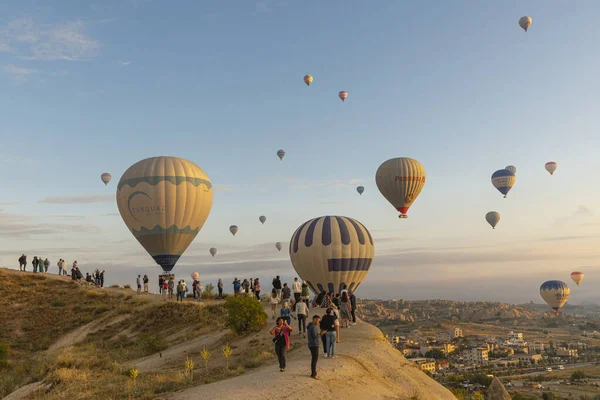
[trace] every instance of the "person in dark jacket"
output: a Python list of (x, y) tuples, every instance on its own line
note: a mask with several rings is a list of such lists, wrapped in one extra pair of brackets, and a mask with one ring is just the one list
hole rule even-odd
[(281, 281), (279, 276), (275, 276), (277, 277), (273, 279), (272, 284), (273, 285), (273, 289), (275, 289), (277, 293), (277, 297), (281, 298), (281, 294), (282, 286)]
[(326, 315), (322, 318), (320, 324), (320, 328), (322, 331), (326, 331), (325, 336), (325, 350), (327, 358), (334, 358), (335, 356), (336, 331), (335, 322), (336, 317), (334, 316), (331, 308), (326, 309)]
[(351, 305), (352, 325), (356, 325), (356, 317), (355, 312), (357, 308), (356, 303), (356, 297), (353, 293), (352, 291), (349, 291)]
[(99, 277), (100, 279), (100, 287), (103, 287), (104, 283), (104, 276), (105, 270), (102, 270), (100, 273)]
[(283, 301), (288, 300), (291, 298), (291, 294), (292, 292), (290, 288), (287, 284), (285, 282), (282, 290), (282, 297), (281, 297)]
[(317, 372), (317, 367), (319, 348), (319, 339), (321, 335), (319, 326), (320, 322), (320, 318), (319, 314), (312, 317), (312, 322), (308, 324), (308, 346), (311, 353), (311, 378), (318, 379)]
[(162, 289), (164, 281), (164, 280), (163, 276), (160, 276), (158, 281), (159, 285), (159, 294), (162, 294)]

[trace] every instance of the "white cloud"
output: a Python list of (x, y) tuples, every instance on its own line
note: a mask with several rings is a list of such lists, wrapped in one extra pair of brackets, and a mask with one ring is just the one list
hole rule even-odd
[(85, 204), (98, 203), (111, 202), (115, 201), (115, 197), (111, 193), (106, 195), (90, 195), (68, 196), (51, 196), (39, 201), (39, 203), (54, 204)]
[[(29, 238), (34, 236), (47, 235), (82, 233), (97, 233), (101, 230), (96, 226), (80, 223), (81, 218), (74, 216), (64, 216), (36, 217), (28, 215), (0, 213), (0, 237), (8, 239), (22, 239)], [(71, 221), (71, 224), (65, 223), (59, 223), (62, 221)]]
[(19, 67), (12, 64), (10, 64), (3, 66), (3, 71), (11, 76), (15, 83), (21, 84), (27, 82), (29, 76), (35, 74), (39, 73), (38, 69), (30, 68)]
[(258, 13), (268, 13), (272, 11), (272, 9), (269, 5), (267, 1), (258, 1), (255, 5), (255, 11)]
[(0, 53), (3, 52), (10, 52), (11, 50), (10, 46), (4, 43), (0, 43)]
[(52, 24), (40, 24), (30, 17), (11, 20), (6, 26), (0, 29), (0, 42), (4, 43), (3, 47), (8, 49), (22, 59), (51, 61), (56, 60), (81, 61), (90, 59), (98, 55), (99, 43), (85, 34), (86, 24), (80, 19)]
[(123, 67), (128, 66), (131, 64), (131, 61), (119, 61), (119, 65)]
[(10, 154), (0, 153), (0, 164), (28, 164), (28, 165), (36, 163), (38, 161), (31, 158), (24, 156), (16, 154)]

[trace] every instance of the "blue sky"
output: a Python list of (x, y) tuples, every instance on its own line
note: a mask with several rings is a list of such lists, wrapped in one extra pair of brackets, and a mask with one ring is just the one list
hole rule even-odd
[[(441, 297), (517, 301), (539, 300), (538, 285), (546, 279), (569, 279), (570, 270), (585, 268), (587, 285), (572, 294), (573, 301), (600, 300), (591, 288), (600, 284), (596, 250), (600, 228), (599, 186), (593, 184), (598, 166), (597, 103), (599, 59), (595, 51), (600, 28), (596, 23), (600, 5), (593, 1), (578, 1), (575, 5), (558, 1), (504, 2), (492, 5), (480, 1), (446, 2), (379, 1), (367, 6), (360, 1), (294, 2), (120, 0), (99, 2), (67, 1), (42, 8), (27, 0), (0, 6), (0, 174), (0, 265), (12, 267), (20, 252), (77, 261), (84, 265), (105, 267), (116, 281), (155, 267), (124, 226), (114, 203), (115, 184), (128, 166), (143, 158), (169, 154), (192, 160), (203, 168), (217, 188), (210, 218), (178, 266), (183, 273), (196, 269), (209, 280), (224, 275), (294, 276), (287, 254), (275, 252), (274, 241), (287, 242), (296, 228), (307, 219), (326, 214), (346, 215), (362, 221), (376, 239), (376, 258), (363, 290), (364, 295), (413, 298)], [(400, 155), (416, 158), (425, 166), (429, 180), (406, 220), (398, 220), (395, 211), (378, 192), (373, 177), (380, 162)], [(506, 200), (490, 184), (491, 173), (509, 164), (517, 165), (517, 183)], [(493, 209), (503, 216), (495, 232), (485, 223), (484, 214)], [(529, 32), (523, 32), (516, 23), (523, 14), (534, 18)], [(543, 170), (545, 161), (558, 161), (558, 171), (552, 177)], [(107, 170), (114, 180), (105, 188), (98, 177)], [(212, 261), (207, 248), (217, 246), (222, 256)], [(315, 77), (310, 89), (301, 80), (307, 72)], [(234, 239), (227, 230), (232, 223), (241, 228)], [(344, 104), (336, 96), (341, 89), (350, 93)], [(275, 155), (280, 147), (287, 151), (283, 163)], [(367, 189), (361, 197), (354, 190), (359, 183)], [(262, 213), (269, 219), (263, 227), (257, 220)], [(495, 288), (501, 280), (507, 288)]]

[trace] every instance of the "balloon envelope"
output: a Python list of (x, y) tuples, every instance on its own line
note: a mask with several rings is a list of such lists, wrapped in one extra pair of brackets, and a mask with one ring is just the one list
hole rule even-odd
[(191, 274), (191, 278), (194, 280), (198, 280), (199, 276), (199, 273), (198, 272), (194, 272)]
[(349, 290), (355, 291), (368, 273), (374, 257), (374, 249), (373, 240), (367, 229), (359, 222), (351, 218), (335, 216), (323, 216), (323, 217), (311, 219), (300, 226), (292, 236), (289, 249), (290, 258), (295, 270), (302, 279), (307, 281), (308, 285), (315, 294), (324, 290), (330, 292), (338, 293), (342, 288), (343, 284), (347, 285)]
[(277, 242), (275, 245), (275, 247), (279, 250), (277, 251), (281, 251), (281, 250), (283, 246), (281, 242)]
[(340, 99), (344, 102), (347, 97), (348, 97), (348, 93), (345, 91), (340, 91), (338, 95)]
[(281, 149), (277, 151), (277, 155), (280, 159), (281, 161), (285, 155), (285, 151)]
[(176, 157), (156, 157), (143, 160), (131, 166), (123, 175), (118, 184), (116, 198), (119, 210), (123, 220), (134, 236), (159, 265), (167, 272), (171, 271), (177, 261), (194, 239), (204, 224), (211, 210), (213, 195), (212, 183), (202, 169), (192, 162)]
[(213, 248), (215, 247), (209, 249), (210, 254), (214, 257), (217, 253), (217, 248)]
[(101, 178), (102, 182), (106, 185), (109, 183), (112, 177), (110, 173), (103, 173), (102, 175), (101, 173)]
[(358, 186), (356, 189), (359, 194), (360, 194), (361, 196), (364, 191), (365, 190), (363, 186)]
[(519, 19), (519, 24), (522, 29), (527, 32), (528, 28), (531, 26), (532, 22), (532, 18), (528, 16), (524, 16)]
[(263, 225), (265, 223), (266, 219), (266, 217), (265, 216), (261, 216), (260, 215), (259, 220)]
[(570, 293), (570, 289), (567, 284), (561, 281), (556, 280), (552, 280), (543, 283), (540, 288), (540, 295), (552, 309), (558, 312), (568, 299)]
[(229, 229), (231, 233), (235, 236), (235, 235), (238, 231), (238, 227), (235, 225), (231, 225)]
[(426, 180), (426, 174), (422, 165), (417, 160), (402, 157), (388, 160), (381, 164), (376, 173), (376, 179), (377, 187), (385, 198), (401, 213), (400, 218), (407, 218), (406, 213), (423, 188)]
[(505, 168), (505, 169), (511, 172), (516, 175), (517, 168), (515, 167), (516, 166), (510, 165), (506, 167)]
[(500, 215), (498, 212), (492, 211), (490, 212), (488, 212), (485, 217), (487, 222), (495, 229), (495, 227), (499, 221), (500, 219)]
[(578, 286), (584, 277), (584, 275), (582, 272), (578, 271), (575, 271), (570, 274), (571, 278)]
[(514, 173), (505, 169), (502, 169), (495, 172), (494, 173), (491, 178), (491, 181), (495, 188), (499, 191), (506, 197), (506, 196), (516, 182), (516, 177)]
[(557, 163), (555, 162), (548, 162), (545, 164), (545, 168), (552, 176), (555, 171), (556, 171), (557, 167)]
[(310, 86), (310, 85), (313, 81), (313, 77), (310, 75), (305, 75), (303, 79), (306, 85), (309, 86)]

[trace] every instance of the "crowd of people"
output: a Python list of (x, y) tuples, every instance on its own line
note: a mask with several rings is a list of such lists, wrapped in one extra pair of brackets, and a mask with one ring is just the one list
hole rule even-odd
[[(83, 283), (100, 287), (104, 287), (104, 277), (105, 271), (97, 269), (91, 274), (87, 272), (85, 278), (79, 268), (77, 261), (74, 261), (71, 268), (70, 274), (72, 280), (78, 283)], [(47, 258), (43, 259), (39, 256), (35, 256), (31, 262), (33, 273), (47, 273), (51, 263)], [(64, 276), (68, 276), (68, 268), (64, 259), (59, 259), (57, 263), (58, 271), (58, 275)], [(26, 271), (27, 263), (27, 256), (23, 254), (18, 259), (20, 271)]]

